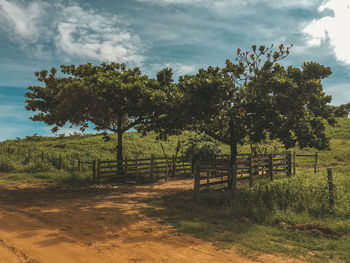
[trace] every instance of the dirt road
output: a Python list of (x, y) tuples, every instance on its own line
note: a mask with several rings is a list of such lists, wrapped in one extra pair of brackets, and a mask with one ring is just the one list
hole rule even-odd
[(107, 262), (209, 262), (295, 262), (294, 260), (268, 255), (264, 255), (252, 260), (240, 255), (234, 248), (227, 250), (220, 249), (207, 242), (188, 235), (178, 233), (169, 226), (158, 223), (155, 219), (149, 218), (141, 213), (140, 209), (148, 206), (143, 201), (153, 196), (161, 195), (182, 189), (188, 189), (192, 187), (192, 181), (171, 181), (159, 184), (146, 186), (123, 186), (91, 187), (82, 189), (62, 188), (46, 186), (24, 186), (8, 187), (0, 186), (0, 263), (25, 262), (58, 262), (62, 263), (77, 262), (92, 263)]

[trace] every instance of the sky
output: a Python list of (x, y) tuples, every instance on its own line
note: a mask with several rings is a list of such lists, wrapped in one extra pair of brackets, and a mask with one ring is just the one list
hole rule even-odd
[[(350, 0), (172, 0), (66, 0), (47, 1), (29, 0), (0, 0), (0, 141), (33, 135), (52, 135), (47, 125), (29, 120), (32, 113), (25, 110), (25, 93), (28, 86), (41, 84), (34, 77), (34, 72), (62, 65), (107, 62), (124, 62), (131, 67), (138, 66), (146, 74), (152, 77), (164, 67), (171, 67), (175, 74), (175, 79), (180, 75), (197, 73), (198, 69), (213, 66), (224, 67), (226, 59), (234, 60), (236, 49), (249, 50), (252, 45), (293, 44), (290, 56), (284, 60), (282, 64), (300, 67), (304, 61), (315, 61), (332, 68), (333, 74), (323, 82), (325, 92), (333, 97), (331, 105), (338, 105), (350, 102), (350, 38), (348, 28), (350, 24)], [(66, 127), (57, 132), (68, 134), (79, 129)]]

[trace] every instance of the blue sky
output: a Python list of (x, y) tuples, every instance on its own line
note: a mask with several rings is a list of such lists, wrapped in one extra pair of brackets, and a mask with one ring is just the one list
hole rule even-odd
[[(42, 123), (34, 123), (27, 118), (32, 114), (25, 111), (24, 93), (29, 85), (38, 85), (32, 72), (58, 66), (62, 64), (97, 63), (104, 61), (124, 62), (131, 66), (138, 66), (147, 74), (151, 76), (164, 67), (172, 67), (176, 76), (194, 73), (200, 68), (210, 66), (224, 66), (225, 59), (233, 59), (237, 48), (248, 49), (254, 44), (294, 44), (291, 54), (282, 64), (300, 67), (304, 61), (315, 61), (331, 67), (333, 72), (330, 78), (324, 81), (324, 90), (333, 97), (332, 105), (337, 105), (350, 102), (350, 38), (348, 28), (350, 24), (350, 0), (297, 0), (291, 1), (275, 0), (116, 0), (74, 1), (0, 0), (0, 141), (33, 134), (50, 135), (50, 128)], [(77, 129), (64, 128), (58, 133), (70, 133)]]

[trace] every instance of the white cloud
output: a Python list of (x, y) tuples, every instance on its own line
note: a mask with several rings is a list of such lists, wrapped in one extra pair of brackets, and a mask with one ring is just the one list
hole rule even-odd
[(327, 94), (331, 94), (332, 96), (332, 103), (333, 105), (337, 105), (344, 104), (349, 102), (350, 92), (350, 84), (348, 83), (336, 83), (338, 84), (325, 85), (324, 88)]
[(155, 73), (156, 72), (158, 72), (165, 68), (171, 68), (173, 71), (174, 75), (174, 79), (177, 80), (177, 78), (181, 75), (192, 74), (196, 73), (197, 70), (198, 72), (199, 67), (195, 65), (189, 65), (177, 62), (167, 62), (169, 63), (159, 64), (151, 64), (148, 68), (144, 69), (145, 73), (149, 75), (151, 75)]
[(180, 63), (167, 63), (163, 66), (173, 68), (175, 74), (179, 75), (183, 75), (188, 74), (195, 73), (196, 70), (199, 70), (193, 65), (188, 65)]
[(22, 6), (5, 0), (0, 0), (0, 13), (1, 17), (6, 18), (14, 29), (16, 33), (22, 37), (31, 41), (35, 41), (39, 35), (38, 28), (39, 18), (41, 14), (42, 10), (40, 2), (35, 2), (31, 3), (26, 6)]
[(84, 132), (80, 131), (80, 129), (75, 127), (71, 128), (67, 125), (65, 127), (61, 127), (57, 132), (58, 133), (52, 133), (51, 128), (53, 127), (42, 127), (40, 131), (43, 136), (49, 136), (63, 134), (66, 136), (72, 135), (75, 134), (85, 134), (95, 132), (90, 128), (88, 129)]
[(23, 42), (27, 49), (28, 45), (35, 46), (36, 54), (43, 55), (48, 46), (54, 46), (56, 53), (63, 54), (66, 60), (70, 60), (71, 57), (104, 61), (130, 62), (137, 65), (141, 64), (144, 59), (139, 38), (124, 26), (117, 16), (109, 13), (103, 13), (93, 9), (85, 8), (74, 2), (65, 3), (60, 1), (50, 5), (39, 1), (34, 1), (26, 5), (22, 4), (18, 1), (14, 1), (0, 0), (0, 14), (2, 18), (6, 23), (15, 32), (17, 37)]
[(103, 61), (132, 62), (138, 64), (142, 63), (143, 57), (139, 54), (140, 48), (140, 42), (138, 37), (125, 30), (121, 29), (118, 25), (120, 22), (117, 16), (113, 15), (100, 14), (93, 10), (85, 10), (78, 5), (74, 5), (66, 7), (62, 5), (57, 5), (62, 11), (63, 19), (57, 22), (58, 35), (56, 38), (57, 47), (65, 53), (72, 56), (85, 57)]
[(302, 30), (308, 37), (307, 41), (308, 45), (313, 46), (318, 46), (329, 41), (329, 43), (333, 48), (335, 55), (337, 59), (350, 65), (350, 39), (349, 34), (348, 27), (350, 23), (350, 0), (330, 0), (320, 6), (319, 11), (321, 12), (327, 9), (332, 10), (335, 16), (325, 16), (319, 19), (314, 20)]
[(273, 8), (299, 7), (303, 8), (313, 6), (315, 2), (319, 2), (322, 0), (296, 0), (292, 1), (270, 0), (248, 0), (244, 1), (238, 0), (138, 0), (139, 2), (143, 2), (161, 5), (174, 4), (200, 5), (212, 8), (213, 6), (218, 7), (231, 7), (233, 6), (241, 8), (250, 5), (265, 4)]

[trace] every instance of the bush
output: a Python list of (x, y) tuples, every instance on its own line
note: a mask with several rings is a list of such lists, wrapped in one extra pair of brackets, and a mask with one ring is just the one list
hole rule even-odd
[(0, 159), (0, 172), (10, 172), (14, 170), (15, 170), (15, 166), (12, 161), (13, 160), (11, 160), (7, 157), (5, 157), (1, 156)]
[(217, 154), (218, 156), (221, 152), (219, 146), (220, 148), (220, 143), (212, 138), (205, 135), (197, 135), (188, 139), (188, 142), (184, 145), (187, 146), (187, 147), (184, 153), (185, 158), (189, 160), (190, 158), (192, 161), (201, 160), (207, 160), (214, 159)]

